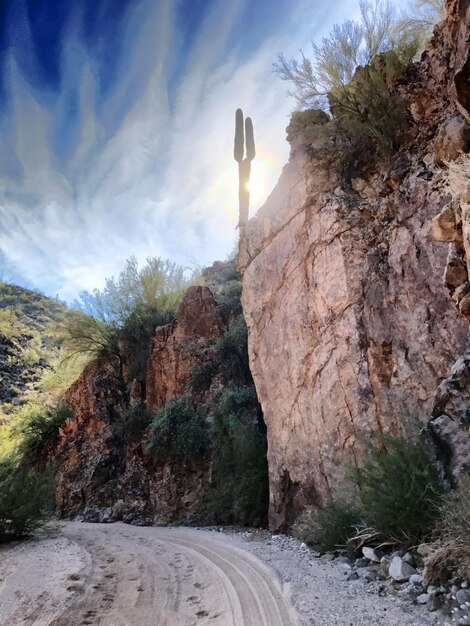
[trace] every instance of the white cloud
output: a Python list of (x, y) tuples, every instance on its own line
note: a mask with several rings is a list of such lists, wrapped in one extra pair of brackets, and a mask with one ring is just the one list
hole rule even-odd
[[(264, 39), (248, 58), (241, 62), (236, 49), (227, 50), (233, 27), (245, 1), (215, 3), (188, 55), (188, 62), (170, 108), (167, 90), (174, 46), (174, 3), (170, 0), (158, 3), (146, 0), (128, 18), (124, 37), (125, 54), (118, 73), (119, 79), (107, 101), (97, 107), (98, 71), (72, 27), (69, 31), (62, 61), (64, 80), (60, 96), (54, 104), (36, 96), (10, 59), (12, 108), (15, 133), (2, 139), (1, 150), (11, 143), (23, 174), (18, 180), (0, 176), (0, 253), (0, 260), (21, 279), (68, 300), (81, 290), (102, 286), (105, 277), (119, 272), (126, 258), (134, 254), (141, 260), (150, 255), (160, 255), (184, 264), (207, 264), (224, 257), (233, 249), (237, 219), (237, 166), (232, 157), (235, 108), (240, 107), (254, 120), (257, 157), (253, 165), (253, 212), (271, 190), (289, 153), (283, 134), (292, 104), (285, 96), (286, 86), (271, 73), (271, 64), (280, 50), (295, 55), (300, 47), (307, 49), (311, 34), (306, 24), (312, 24), (325, 35), (332, 23), (326, 10), (301, 2), (282, 31)], [(53, 146), (59, 123), (67, 119), (67, 108), (74, 95), (79, 107), (77, 132), (66, 157), (58, 158)], [(350, 2), (341, 7), (345, 13), (353, 11), (357, 4)], [(110, 136), (109, 130), (119, 118), (120, 123)], [(125, 102), (127, 113), (119, 115)]]

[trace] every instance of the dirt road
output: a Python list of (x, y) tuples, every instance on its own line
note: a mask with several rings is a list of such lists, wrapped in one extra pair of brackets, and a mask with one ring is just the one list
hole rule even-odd
[[(3, 583), (0, 587), (0, 621), (2, 625), (68, 626), (91, 625), (96, 626), (200, 626), (206, 624), (217, 626), (289, 626), (297, 624), (295, 613), (279, 582), (270, 570), (256, 557), (241, 549), (227, 536), (200, 530), (181, 528), (134, 527), (118, 523), (110, 525), (67, 523), (58, 539), (45, 539), (36, 546), (36, 554), (32, 559), (31, 542), (19, 546), (10, 553), (2, 553), (5, 560), (0, 567)], [(51, 582), (38, 594), (38, 587), (45, 584), (45, 577)]]
[(362, 580), (347, 582), (348, 568), (339, 562), (318, 557), (296, 539), (263, 531), (232, 532), (222, 529), (217, 532), (187, 528), (134, 527), (120, 523), (106, 525), (67, 523), (59, 526), (53, 535), (0, 547), (0, 626), (261, 626), (442, 626), (441, 617), (394, 595), (382, 595), (380, 581), (365, 584)]

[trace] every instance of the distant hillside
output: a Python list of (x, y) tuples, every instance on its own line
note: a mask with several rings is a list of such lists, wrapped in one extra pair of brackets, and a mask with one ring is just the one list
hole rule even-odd
[(9, 405), (19, 404), (25, 396), (37, 390), (37, 386), (41, 377), (51, 360), (57, 356), (60, 345), (60, 339), (57, 334), (56, 324), (68, 310), (66, 306), (39, 293), (21, 287), (0, 282), (0, 407), (7, 409)]

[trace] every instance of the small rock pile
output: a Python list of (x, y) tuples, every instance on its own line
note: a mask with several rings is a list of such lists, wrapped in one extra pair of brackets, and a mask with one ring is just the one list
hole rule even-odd
[(329, 554), (322, 556), (328, 560), (337, 560), (343, 568), (348, 581), (360, 581), (369, 584), (371, 593), (375, 593), (379, 595), (394, 594), (411, 603), (423, 606), (432, 612), (440, 610), (447, 616), (451, 618), (451, 624), (459, 626), (470, 626), (470, 581), (455, 577), (440, 586), (432, 585), (426, 585), (423, 576), (423, 558), (429, 552), (429, 547), (422, 543), (415, 551), (395, 551), (388, 555), (375, 548), (367, 547), (362, 548), (362, 557), (354, 559), (345, 555), (336, 556)]

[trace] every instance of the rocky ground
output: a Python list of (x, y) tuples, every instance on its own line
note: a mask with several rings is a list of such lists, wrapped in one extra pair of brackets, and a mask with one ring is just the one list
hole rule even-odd
[[(183, 528), (137, 527), (120, 523), (110, 524), (67, 523), (60, 526), (54, 534), (0, 548), (0, 622), (1, 626), (91, 624), (99, 626), (154, 625), (287, 626), (292, 625), (353, 626), (409, 626), (446, 624), (442, 614), (414, 604), (410, 595), (400, 596), (387, 593), (386, 582), (375, 580), (368, 582), (365, 572), (374, 570), (369, 560), (363, 567), (352, 565), (343, 558), (321, 557), (295, 539), (262, 531), (240, 532)], [(348, 581), (353, 570), (359, 575)]]

